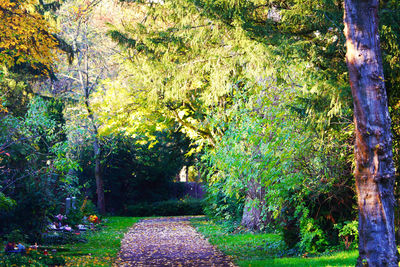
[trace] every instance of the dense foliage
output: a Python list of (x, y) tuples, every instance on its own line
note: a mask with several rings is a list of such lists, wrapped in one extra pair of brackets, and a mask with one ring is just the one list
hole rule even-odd
[(39, 11), (35, 5), (39, 4), (39, 1), (33, 1), (29, 0), (23, 1), (12, 1), (2, 0), (0, 3), (0, 52), (0, 64), (10, 67), (17, 65), (27, 64), (36, 69), (40, 68), (39, 73), (48, 72), (54, 59), (54, 49), (57, 44), (56, 38), (51, 34), (56, 30), (51, 28), (49, 23)]
[[(350, 94), (342, 52), (344, 40), (340, 28), (342, 16), (341, 6), (333, 3), (320, 10), (302, 3), (275, 3), (260, 5), (251, 1), (238, 3), (214, 2), (167, 1), (161, 5), (131, 4), (140, 14), (126, 20), (131, 23), (123, 28), (115, 26), (108, 34), (126, 48), (126, 71), (119, 73), (138, 86), (123, 89), (138, 97), (132, 104), (156, 110), (180, 123), (184, 132), (199, 144), (207, 144), (201, 167), (207, 175), (208, 188), (209, 214), (223, 219), (240, 220), (252, 229), (277, 228), (293, 235), (287, 237), (287, 242), (293, 245), (299, 242), (300, 250), (316, 251), (338, 242), (338, 232), (332, 228), (339, 222), (354, 219), (351, 162), (352, 132)], [(127, 111), (123, 106), (117, 106), (116, 113)]]
[[(133, 138), (122, 135), (106, 136), (105, 139), (111, 139), (105, 146), (108, 155), (104, 162), (104, 178), (105, 194), (108, 210), (120, 214), (126, 213), (127, 207), (136, 203), (161, 201), (176, 197), (174, 182), (177, 175), (184, 165), (190, 164), (190, 158), (185, 158), (184, 154), (189, 150), (189, 140), (181, 133), (177, 131), (166, 131), (155, 133), (155, 139), (151, 142), (143, 142), (143, 137), (139, 137)], [(79, 174), (80, 184), (85, 185), (90, 198), (95, 191), (95, 184), (93, 180), (93, 172), (91, 156), (93, 154), (91, 146), (85, 146), (80, 152), (80, 166), (82, 166), (82, 170)], [(135, 214), (138, 216), (144, 216), (141, 214)]]
[(140, 203), (132, 205), (127, 206), (125, 211), (125, 215), (134, 216), (171, 216), (194, 215), (199, 215), (203, 214), (203, 204), (202, 200), (194, 199), (181, 199), (179, 200), (170, 200), (157, 202), (147, 203)]
[(11, 114), (6, 114), (2, 116), (1, 131), (2, 148), (1, 161), (1, 194), (7, 197), (9, 204), (0, 210), (2, 234), (21, 227), (29, 233), (31, 238), (39, 236), (41, 231), (47, 223), (48, 217), (57, 209), (56, 205), (60, 204), (69, 192), (70, 177), (62, 171), (69, 166), (74, 169), (73, 162), (65, 162), (62, 145), (65, 140), (65, 136), (62, 131), (63, 119), (62, 115), (63, 103), (56, 99), (43, 100), (45, 99), (37, 97), (31, 100), (26, 113), (24, 117), (16, 117)]

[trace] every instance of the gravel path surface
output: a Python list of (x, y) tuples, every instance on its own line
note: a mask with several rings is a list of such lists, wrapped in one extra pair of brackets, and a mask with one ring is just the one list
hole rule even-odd
[(189, 221), (191, 217), (172, 217), (170, 218), (162, 218), (146, 219), (139, 222), (132, 227), (122, 240), (121, 249), (116, 262), (114, 266), (180, 266), (184, 267), (188, 266), (235, 266), (230, 259), (214, 247), (201, 235), (192, 227)]

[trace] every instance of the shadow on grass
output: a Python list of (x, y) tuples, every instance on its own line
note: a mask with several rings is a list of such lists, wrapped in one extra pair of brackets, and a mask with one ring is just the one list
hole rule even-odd
[(339, 252), (334, 254), (330, 256), (324, 256), (312, 258), (300, 258), (296, 257), (290, 258), (279, 258), (260, 260), (246, 260), (238, 261), (238, 265), (241, 266), (261, 267), (262, 266), (296, 266), (300, 267), (305, 266), (309, 267), (310, 266), (355, 266), (358, 255), (358, 251), (354, 251), (343, 252)]

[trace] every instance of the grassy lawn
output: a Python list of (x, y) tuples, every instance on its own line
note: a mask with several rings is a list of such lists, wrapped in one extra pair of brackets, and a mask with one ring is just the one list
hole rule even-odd
[(237, 262), (239, 266), (249, 266), (253, 267), (270, 266), (302, 266), (306, 267), (311, 266), (355, 266), (356, 261), (358, 256), (358, 251), (353, 250), (351, 251), (338, 252), (328, 256), (324, 256), (308, 258), (302, 258), (296, 257), (288, 258), (290, 257), (280, 258), (274, 258), (259, 260), (240, 260)]
[(88, 243), (79, 243), (64, 245), (62, 250), (58, 254), (63, 256), (67, 262), (67, 266), (111, 266), (120, 248), (120, 244), (121, 240), (130, 227), (140, 219), (136, 217), (108, 217), (107, 220), (106, 227), (100, 231), (89, 233), (86, 236)]
[(197, 230), (209, 239), (210, 243), (217, 246), (224, 253), (233, 257), (236, 263), (240, 266), (301, 266), (354, 266), (358, 255), (358, 251), (350, 251), (331, 253), (333, 255), (307, 258), (297, 257), (279, 257), (285, 249), (285, 245), (279, 234), (274, 234), (256, 233), (258, 234), (247, 233), (229, 234), (224, 231), (222, 227), (211, 222), (207, 221), (203, 219), (195, 219), (191, 222)]

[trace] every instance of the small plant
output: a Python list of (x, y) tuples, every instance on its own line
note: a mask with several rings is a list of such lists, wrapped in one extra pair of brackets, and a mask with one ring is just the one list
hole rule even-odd
[(87, 241), (83, 234), (79, 233), (65, 232), (53, 232), (51, 233), (47, 233), (42, 235), (42, 240), (43, 244), (50, 245), (60, 245), (78, 243), (86, 243)]
[(81, 224), (83, 221), (83, 213), (79, 210), (81, 209), (74, 209), (69, 212), (67, 217), (64, 222), (64, 223), (74, 227), (77, 225)]
[(65, 261), (63, 257), (58, 255), (52, 254), (45, 254), (39, 251), (34, 250), (29, 252), (25, 255), (18, 254), (0, 255), (0, 266), (33, 266), (37, 267), (48, 266), (60, 266), (65, 265)]
[(346, 250), (347, 250), (351, 248), (357, 248), (358, 244), (358, 221), (354, 220), (356, 221), (347, 221), (343, 223), (345, 224), (335, 224), (334, 228), (339, 230), (339, 234), (338, 235), (341, 239), (344, 244)]
[(27, 238), (27, 236), (23, 234), (22, 233), (20, 230), (14, 230), (4, 236), (5, 240), (13, 242), (25, 242)]
[(300, 220), (300, 241), (298, 244), (300, 251), (313, 254), (324, 250), (328, 244), (325, 234), (323, 231), (315, 221), (314, 219), (308, 216), (309, 212), (307, 208), (302, 208), (303, 214)]

